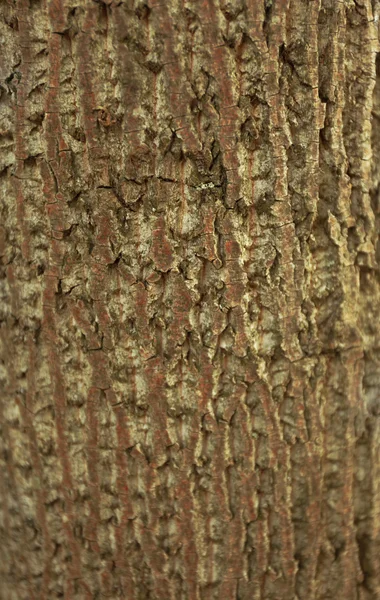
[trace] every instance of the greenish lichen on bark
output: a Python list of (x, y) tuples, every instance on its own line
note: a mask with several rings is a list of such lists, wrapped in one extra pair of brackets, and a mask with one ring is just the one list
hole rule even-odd
[(380, 382), (379, 288), (380, 82), (377, 0), (233, 0), (120, 0), (20, 0), (2, 3), (0, 24), (4, 53), (0, 66), (0, 136), (1, 380), (0, 600), (120, 598), (166, 600), (376, 600), (380, 594), (379, 390)]

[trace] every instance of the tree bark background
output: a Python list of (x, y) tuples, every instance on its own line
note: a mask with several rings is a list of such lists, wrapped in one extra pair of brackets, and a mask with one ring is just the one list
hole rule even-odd
[(375, 600), (380, 598), (380, 359), (379, 290), (380, 74), (377, 0), (169, 0), (165, 1), (11, 0), (1, 3), (0, 175), (1, 335), (1, 600), (29, 600), (112, 598), (166, 600)]

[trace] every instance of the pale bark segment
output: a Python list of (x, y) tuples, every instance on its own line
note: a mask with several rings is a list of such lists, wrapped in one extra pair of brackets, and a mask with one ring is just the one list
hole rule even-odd
[(0, 71), (1, 303), (1, 485), (0, 500), (1, 600), (116, 598), (178, 600), (376, 600), (380, 595), (380, 487), (379, 438), (380, 341), (379, 310), (380, 72), (377, 1), (295, 0), (182, 0), (158, 1), (20, 0), (1, 7), (1, 32), (4, 50)]

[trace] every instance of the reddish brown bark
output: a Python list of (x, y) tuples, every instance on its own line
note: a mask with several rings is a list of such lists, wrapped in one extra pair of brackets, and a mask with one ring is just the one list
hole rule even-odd
[(374, 600), (380, 596), (379, 403), (380, 368), (379, 293), (380, 72), (378, 56), (378, 8), (377, 3), (293, 0), (213, 0), (127, 1), (19, 0), (1, 5), (3, 52), (0, 73), (0, 126), (1, 388), (0, 404), (2, 484), (0, 494), (1, 600), (120, 598), (127, 599)]

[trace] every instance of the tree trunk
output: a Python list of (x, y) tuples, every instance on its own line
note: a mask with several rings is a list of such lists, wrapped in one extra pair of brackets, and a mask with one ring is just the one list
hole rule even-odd
[(380, 244), (380, 72), (377, 0), (148, 0), (11, 0), (1, 3), (1, 128), (1, 383), (1, 600), (101, 599), (156, 600), (373, 600), (380, 599)]

